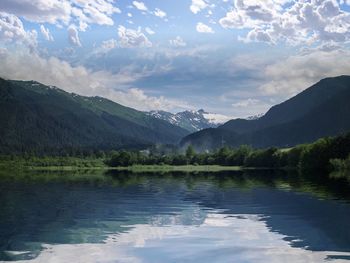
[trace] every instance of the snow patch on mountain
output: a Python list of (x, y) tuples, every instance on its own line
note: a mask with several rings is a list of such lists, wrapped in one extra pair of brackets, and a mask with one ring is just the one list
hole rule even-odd
[(249, 120), (255, 120), (259, 119), (265, 115), (266, 114), (260, 113), (262, 114), (259, 114), (247, 117), (246, 119)]
[(202, 109), (197, 111), (190, 110), (177, 113), (174, 114), (169, 112), (161, 111), (152, 111), (148, 113), (149, 115), (159, 119), (161, 119), (171, 123), (172, 124), (179, 126), (189, 131), (194, 132), (204, 129), (209, 128), (215, 128), (222, 124), (231, 119), (230, 117), (220, 114), (210, 113), (206, 112)]

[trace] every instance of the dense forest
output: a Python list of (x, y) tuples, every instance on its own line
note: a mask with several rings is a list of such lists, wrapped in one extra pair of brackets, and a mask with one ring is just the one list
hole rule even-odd
[(331, 160), (331, 164), (333, 168), (334, 171), (342, 173), (348, 173), (350, 176), (350, 155), (345, 159), (333, 159)]

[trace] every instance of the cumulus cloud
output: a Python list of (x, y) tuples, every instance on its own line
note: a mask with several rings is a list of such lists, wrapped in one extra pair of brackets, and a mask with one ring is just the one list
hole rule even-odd
[(151, 28), (147, 27), (146, 26), (145, 31), (150, 35), (154, 35), (155, 33)]
[(346, 58), (350, 57), (350, 52), (337, 49), (331, 51), (317, 50), (303, 54), (295, 55), (266, 67), (264, 74), (268, 81), (259, 88), (267, 95), (277, 95), (288, 96), (293, 95), (312, 85), (323, 78), (341, 75), (348, 75), (350, 71), (350, 60)]
[(43, 0), (0, 0), (0, 10), (9, 13), (22, 17), (27, 20), (33, 22), (41, 23), (62, 24), (67, 25), (74, 20), (78, 23), (80, 22), (88, 24), (113, 25), (112, 15), (115, 13), (121, 13), (120, 9), (114, 6), (112, 0), (101, 0), (97, 1), (93, 0), (49, 0), (51, 1)]
[(174, 47), (184, 47), (188, 44), (179, 36), (178, 35), (175, 39), (169, 40), (170, 45)]
[(252, 30), (248, 33), (247, 38), (242, 38), (241, 40), (248, 42), (253, 41), (262, 42), (273, 43), (271, 36), (265, 31), (257, 28)]
[(144, 11), (148, 11), (148, 9), (144, 3), (142, 2), (137, 1), (133, 1), (132, 4), (139, 10)]
[(111, 16), (115, 13), (121, 13), (121, 10), (113, 5), (113, 2), (109, 0), (101, 0), (97, 1), (93, 0), (72, 0), (72, 9), (71, 11), (72, 15), (78, 19), (80, 24), (82, 22), (87, 24), (110, 25), (114, 25), (114, 22)]
[(199, 22), (198, 24), (197, 22), (196, 28), (197, 32), (202, 33), (214, 33), (213, 29), (205, 24), (201, 22)]
[(165, 12), (158, 8), (156, 8), (154, 12), (154, 15), (161, 18), (165, 18), (167, 16), (166, 12)]
[(101, 45), (101, 49), (105, 52), (107, 52), (117, 47), (117, 41), (115, 39), (111, 39), (109, 40), (103, 41)]
[[(0, 0), (0, 16), (1, 22), (0, 31), (6, 32), (6, 39), (20, 40), (33, 48), (36, 46), (36, 31), (27, 32), (23, 29), (23, 25), (18, 16), (28, 21), (40, 23), (47, 23), (54, 24), (60, 27), (70, 25), (67, 29), (69, 42), (76, 46), (82, 46), (78, 34), (78, 30), (85, 31), (90, 24), (107, 25), (113, 25), (114, 23), (112, 16), (115, 13), (121, 13), (120, 9), (114, 6), (112, 0), (52, 0), (48, 1), (44, 0)], [(49, 30), (44, 25), (40, 25), (40, 30), (45, 39), (53, 42), (53, 38)]]
[(41, 0), (31, 1), (33, 0), (2, 0), (0, 3), (0, 10), (20, 16), (24, 18), (29, 21), (41, 23), (45, 23), (45, 22), (54, 24), (60, 21), (61, 22), (68, 23), (71, 17), (71, 5), (68, 1), (54, 0), (49, 1)]
[(41, 25), (40, 28), (40, 30), (44, 38), (48, 41), (53, 41), (54, 39), (50, 32), (50, 30), (43, 25)]
[(226, 13), (225, 17), (221, 18), (219, 22), (223, 28), (247, 29), (251, 30), (245, 37), (245, 41), (260, 41), (274, 43), (281, 41), (294, 45), (301, 44), (310, 44), (320, 42), (344, 42), (350, 40), (350, 13), (340, 9), (338, 2), (333, 0), (311, 0), (307, 1), (303, 0), (292, 1), (274, 0), (259, 1), (247, 0), (235, 0), (233, 9)]
[(199, 13), (199, 12), (207, 7), (208, 7), (208, 3), (204, 0), (192, 0), (192, 3), (190, 7), (191, 12), (193, 12), (195, 14)]
[(35, 80), (48, 85), (53, 85), (65, 90), (71, 92), (87, 96), (100, 96), (105, 97), (121, 104), (141, 110), (170, 110), (180, 107), (189, 107), (186, 103), (181, 101), (147, 95), (143, 90), (134, 87), (128, 89), (135, 81), (144, 76), (140, 73), (131, 72), (127, 69), (114, 73), (106, 71), (94, 71), (82, 66), (73, 66), (67, 62), (54, 57), (44, 58), (36, 54), (31, 53), (26, 50), (20, 50), (14, 54), (5, 49), (0, 49), (0, 54), (2, 61), (1, 71), (0, 76), (8, 79)]
[(119, 26), (118, 30), (119, 42), (120, 47), (126, 48), (141, 47), (150, 47), (153, 45), (152, 44), (144, 34), (142, 33), (140, 28), (137, 30), (130, 29), (126, 28), (123, 26)]
[(68, 39), (69, 43), (73, 44), (72, 45), (81, 47), (82, 46), (80, 41), (79, 34), (77, 29), (74, 25), (70, 25), (72, 26), (69, 26), (68, 31)]
[(11, 14), (3, 13), (5, 12), (0, 12), (0, 40), (4, 41), (5, 42), (11, 42), (22, 43), (27, 46), (31, 48), (35, 48), (37, 44), (37, 33), (35, 30), (29, 31), (27, 31), (24, 29), (22, 21), (16, 16)]

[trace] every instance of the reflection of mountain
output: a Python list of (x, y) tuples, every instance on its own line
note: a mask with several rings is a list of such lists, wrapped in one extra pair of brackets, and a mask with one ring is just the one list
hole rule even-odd
[(228, 190), (223, 193), (218, 191), (211, 191), (207, 194), (203, 195), (202, 191), (192, 191), (190, 201), (199, 202), (204, 206), (219, 209), (224, 209), (227, 214), (247, 214), (264, 215), (263, 219), (272, 232), (277, 232), (286, 236), (285, 240), (291, 241), (291, 244), (296, 247), (306, 247), (310, 250), (315, 251), (350, 251), (350, 231), (348, 227), (350, 220), (350, 206), (346, 204), (337, 203), (331, 200), (325, 200), (321, 201), (309, 195), (303, 194), (297, 194), (293, 191), (284, 191), (274, 190), (271, 188), (260, 187), (251, 189), (247, 192), (243, 192), (239, 189), (232, 190)]
[(62, 174), (59, 181), (53, 182), (37, 181), (31, 183), (1, 179), (0, 194), (0, 236), (0, 260), (10, 259), (3, 251), (31, 251), (35, 254), (26, 254), (18, 257), (32, 257), (38, 254), (41, 244), (101, 243), (112, 233), (121, 233), (129, 231), (137, 224), (151, 224), (155, 226), (174, 225), (202, 225), (209, 214), (222, 209), (225, 214), (240, 215), (259, 215), (260, 220), (265, 222), (270, 231), (279, 233), (286, 236), (285, 240), (293, 240), (292, 245), (296, 247), (306, 247), (314, 251), (350, 251), (350, 230), (347, 225), (350, 220), (350, 205), (345, 203), (332, 200), (319, 200), (319, 196), (328, 197), (333, 186), (341, 193), (340, 185), (327, 182), (329, 186), (322, 191), (316, 192), (317, 198), (311, 195), (298, 193), (296, 191), (312, 191), (323, 187), (314, 187), (314, 183), (299, 180), (294, 177), (276, 176), (259, 173), (255, 175), (243, 175), (237, 172), (232, 175), (228, 173), (217, 177), (203, 174), (182, 176), (178, 174), (171, 176), (149, 176), (124, 174), (100, 176), (102, 179), (95, 184), (62, 181)]
[[(118, 188), (105, 185), (100, 187), (93, 185), (81, 184), (47, 183), (43, 188), (43, 184), (17, 183), (1, 183), (0, 199), (1, 203), (0, 210), (0, 231), (1, 235), (0, 242), (0, 260), (6, 260), (10, 259), (3, 251), (31, 251), (31, 253), (13, 257), (19, 259), (39, 255), (41, 243), (48, 244), (99, 243), (103, 241), (109, 234), (128, 231), (130, 228), (125, 225), (146, 224), (156, 215), (165, 214), (173, 215), (176, 213), (182, 215), (179, 219), (184, 224), (200, 224), (204, 217), (194, 219), (189, 215), (193, 209), (191, 203), (184, 204), (180, 197), (184, 194), (186, 188), (181, 181), (175, 184), (148, 182), (148, 179), (135, 181), (131, 178), (131, 185), (125, 177), (120, 179)], [(43, 176), (43, 180), (48, 179)]]

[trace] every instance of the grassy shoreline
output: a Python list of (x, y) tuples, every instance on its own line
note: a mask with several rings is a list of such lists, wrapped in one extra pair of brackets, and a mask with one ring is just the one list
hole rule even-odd
[(239, 166), (219, 165), (214, 164), (206, 165), (195, 165), (191, 164), (183, 165), (156, 164), (152, 165), (138, 164), (127, 166), (112, 167), (105, 164), (105, 158), (77, 157), (28, 157), (30, 158), (16, 157), (3, 156), (0, 159), (0, 170), (3, 171), (89, 171), (107, 171), (111, 170), (116, 171), (127, 171), (135, 173), (150, 172), (159, 172), (163, 173), (168, 172), (212, 172), (231, 171), (254, 170), (262, 170), (273, 169), (271, 168), (259, 168)]
[(137, 173), (140, 172), (209, 172), (232, 171), (239, 171), (253, 168), (248, 168), (236, 166), (230, 166), (208, 165), (181, 165), (177, 166), (167, 165), (136, 165), (125, 167), (92, 166), (87, 167), (77, 166), (64, 166), (66, 165), (58, 166), (17, 166), (15, 167), (7, 165), (0, 164), (0, 169), (9, 171), (13, 170), (36, 171), (75, 171), (79, 170), (82, 171), (87, 170), (106, 171), (110, 170), (119, 171), (128, 171)]
[(134, 165), (132, 166), (111, 168), (114, 170), (120, 171), (141, 172), (210, 172), (231, 171), (240, 171), (246, 169), (243, 167), (235, 166), (231, 166), (209, 165)]

